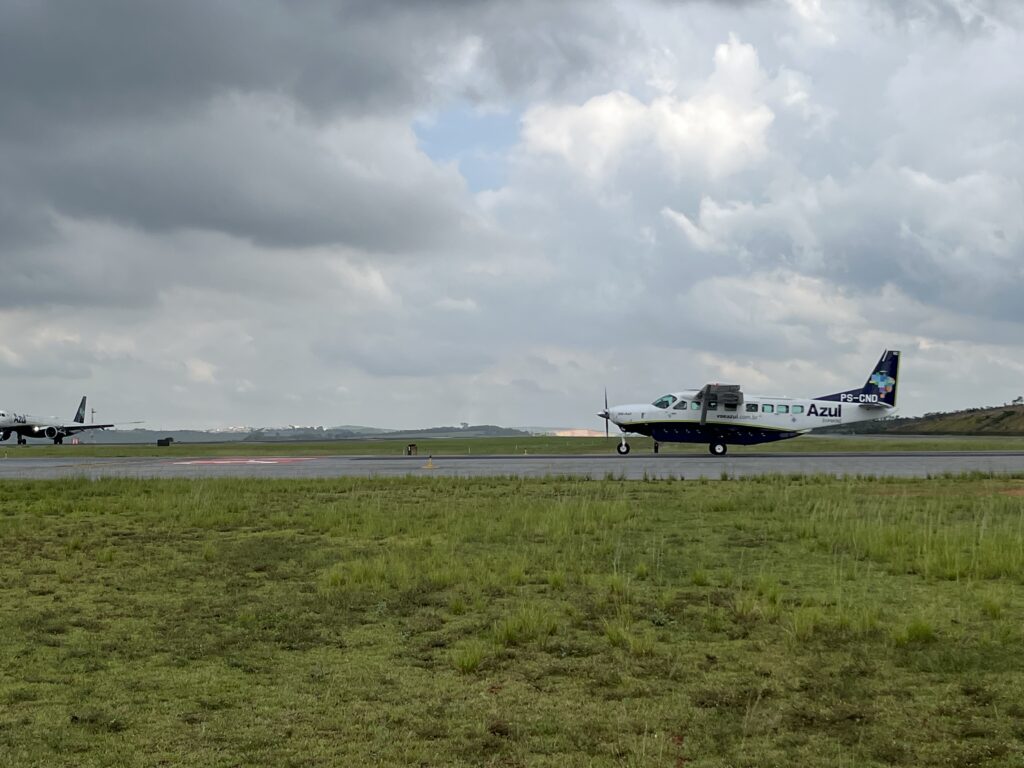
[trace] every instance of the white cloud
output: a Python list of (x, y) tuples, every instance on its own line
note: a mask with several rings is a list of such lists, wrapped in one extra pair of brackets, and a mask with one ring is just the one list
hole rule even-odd
[(451, 297), (445, 296), (438, 300), (434, 305), (438, 308), (449, 312), (466, 313), (474, 313), (479, 311), (479, 307), (476, 301), (471, 298), (456, 299)]
[(837, 42), (838, 36), (835, 30), (836, 24), (833, 17), (827, 13), (821, 0), (787, 0), (793, 16), (797, 19), (801, 37), (804, 42), (811, 44), (825, 46), (832, 46)]
[[(678, 226), (697, 250), (706, 253), (710, 253), (722, 248), (722, 243), (705, 229), (695, 224), (684, 214), (666, 207), (661, 210), (664, 216)], [(704, 207), (714, 205), (714, 203), (706, 199), (702, 203), (702, 219)]]
[(188, 380), (194, 382), (208, 384), (216, 383), (216, 366), (209, 362), (198, 358), (190, 358), (183, 362)]
[(620, 166), (653, 147), (676, 176), (696, 172), (715, 178), (731, 175), (763, 159), (767, 152), (766, 136), (775, 116), (761, 94), (769, 80), (761, 68), (754, 48), (733, 36), (715, 49), (713, 74), (687, 99), (673, 94), (661, 95), (646, 103), (621, 90), (594, 97), (580, 105), (545, 105), (532, 108), (523, 117), (523, 138), (528, 152), (561, 156), (572, 167), (593, 180), (603, 180)]

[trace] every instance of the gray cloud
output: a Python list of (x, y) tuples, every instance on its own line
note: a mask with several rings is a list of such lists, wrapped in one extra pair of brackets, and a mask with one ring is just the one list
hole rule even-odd
[[(906, 395), (913, 411), (978, 398), (980, 370), (993, 397), (1019, 387), (1024, 181), (1020, 13), (1000, 3), (915, 2), (797, 8), (781, 2), (594, 3), (499, 2), (330, 2), (5, 3), (0, 17), (0, 382), (19, 409), (51, 411), (88, 389), (104, 411), (176, 425), (374, 422), (393, 426), (474, 420), (592, 425), (604, 383), (625, 400), (713, 378), (737, 378), (763, 389), (819, 394), (816, 383), (855, 384), (884, 345), (908, 350)], [(418, 148), (414, 122), (466, 106), (531, 118), (591, 107), (564, 137), (551, 120), (500, 156), (508, 175), (504, 188), (474, 195), (453, 165), (438, 163)], [(722, 43), (733, 68), (716, 79), (715, 49)], [(944, 389), (936, 371), (963, 366)], [(608, 113), (617, 91), (626, 109)]]
[(194, 122), (154, 124), (136, 132), (85, 136), (66, 146), (62, 156), (39, 156), (24, 171), (26, 188), (35, 183), (56, 209), (69, 216), (113, 220), (151, 231), (202, 229), (222, 232), (276, 246), (306, 246), (335, 242), (371, 251), (417, 251), (451, 243), (461, 231), (474, 228), (473, 213), (465, 211), (463, 180), (452, 170), (437, 169), (414, 149), (411, 133), (372, 123), (340, 130), (329, 142), (276, 105), (230, 101)]
[(360, 114), (424, 103), (438, 96), (429, 89), (430, 81), (450, 68), (459, 43), (470, 37), (479, 38), (484, 56), (473, 64), (498, 91), (475, 94), (479, 98), (501, 98), (523, 91), (544, 92), (546, 83), (560, 91), (567, 81), (586, 76), (591, 68), (609, 67), (607, 41), (622, 37), (614, 7), (581, 2), (551, 4), (532, 0), (521, 2), (333, 2), (329, 0), (231, 0), (213, 5), (197, 0), (169, 3), (102, 0), (85, 5), (46, 0), (36, 3), (8, 2), (0, 11), (0, 91), (5, 94), (4, 133), (31, 138), (48, 122), (50, 130), (148, 114), (172, 116), (226, 92), (282, 93), (318, 115), (356, 109)]
[(591, 4), (516, 3), (521, 25), (508, 26), (505, 3), (386, 3), (259, 0), (244, 2), (127, 3), (105, 0), (88, 6), (57, 2), (5, 4), (0, 11), (0, 186), (0, 220), (17, 219), (17, 225), (0, 231), (0, 247), (44, 236), (52, 229), (50, 214), (115, 221), (147, 230), (210, 229), (276, 246), (305, 246), (332, 243), (378, 252), (410, 252), (452, 247), (453, 240), (480, 227), (455, 170), (436, 168), (418, 151), (408, 123), (415, 111), (445, 98), (493, 102), (565, 91), (572, 82), (615, 69), (608, 42), (616, 37), (614, 12), (590, 13)]

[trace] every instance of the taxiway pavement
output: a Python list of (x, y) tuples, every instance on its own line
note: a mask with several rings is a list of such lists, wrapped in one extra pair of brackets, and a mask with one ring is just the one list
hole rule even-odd
[(654, 454), (565, 456), (561, 455), (448, 456), (434, 458), (362, 456), (182, 458), (175, 457), (117, 458), (73, 457), (21, 457), (0, 459), (0, 479), (47, 479), (77, 477), (178, 478), (247, 477), (284, 478), (379, 477), (436, 476), (463, 477), (506, 476), (529, 477), (563, 476), (626, 479), (687, 479), (758, 476), (767, 474), (898, 477), (923, 477), (974, 472), (1024, 475), (1024, 451), (957, 452), (953, 451), (904, 451), (861, 453), (783, 453), (743, 454), (721, 458), (692, 454)]

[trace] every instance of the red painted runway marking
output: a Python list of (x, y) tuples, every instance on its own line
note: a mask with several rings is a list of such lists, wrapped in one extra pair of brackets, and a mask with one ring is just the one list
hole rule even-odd
[(214, 459), (206, 459), (178, 461), (172, 463), (176, 465), (264, 465), (289, 464), (306, 461), (315, 460), (315, 457), (286, 457), (282, 458), (236, 458)]

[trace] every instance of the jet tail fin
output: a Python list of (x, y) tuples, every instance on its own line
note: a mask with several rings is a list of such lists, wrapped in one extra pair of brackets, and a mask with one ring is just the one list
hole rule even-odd
[(86, 396), (83, 396), (80, 403), (76, 414), (74, 418), (74, 423), (82, 424), (85, 422), (86, 402)]
[(872, 405), (894, 407), (896, 403), (900, 352), (887, 350), (883, 354), (863, 388), (837, 393), (814, 399), (845, 402), (867, 405)]

